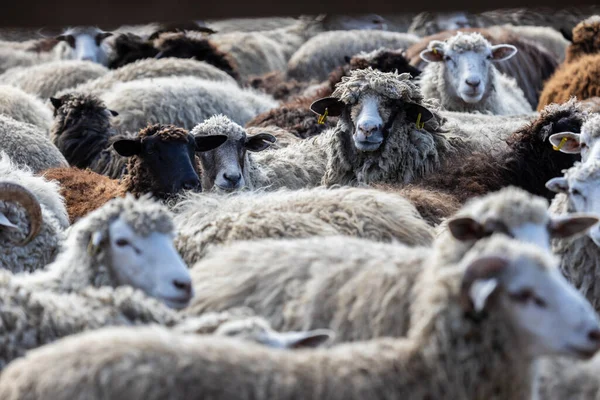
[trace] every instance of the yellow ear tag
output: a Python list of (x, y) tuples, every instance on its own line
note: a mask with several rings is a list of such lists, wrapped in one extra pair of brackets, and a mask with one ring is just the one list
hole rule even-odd
[(328, 108), (326, 108), (324, 114), (320, 116), (319, 116), (318, 120), (318, 124), (324, 124), (326, 122), (328, 114)]
[(553, 144), (553, 150), (558, 151), (560, 151), (564, 146), (568, 139), (567, 137), (563, 137), (561, 141), (558, 146), (554, 146)]
[(92, 238), (89, 242), (87, 247), (87, 251), (88, 255), (93, 257), (95, 254), (95, 249), (96, 251)]
[(436, 48), (433, 48), (432, 51), (434, 55), (437, 55), (437, 51), (438, 52)]
[(421, 123), (421, 118), (422, 114), (420, 113), (419, 112), (416, 123), (416, 127), (419, 129), (423, 129), (425, 122)]

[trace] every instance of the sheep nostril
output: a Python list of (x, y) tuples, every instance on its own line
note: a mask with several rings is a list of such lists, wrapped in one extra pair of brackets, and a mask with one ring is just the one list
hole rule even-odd
[(241, 175), (240, 173), (230, 174), (224, 173), (224, 175), (223, 175), (225, 179), (233, 184), (237, 184), (240, 180), (241, 179)]
[(478, 79), (468, 79), (464, 82), (469, 86), (474, 87), (478, 87), (481, 81)]
[(592, 341), (596, 342), (600, 342), (600, 330), (596, 329), (591, 331), (588, 334), (588, 338)]
[(187, 295), (191, 294), (192, 288), (191, 282), (186, 282), (175, 280), (174, 279), (173, 284), (178, 290), (184, 291)]
[(182, 188), (185, 190), (192, 190), (198, 188), (200, 185), (200, 181), (198, 180), (189, 180), (191, 181), (187, 181), (182, 184)]

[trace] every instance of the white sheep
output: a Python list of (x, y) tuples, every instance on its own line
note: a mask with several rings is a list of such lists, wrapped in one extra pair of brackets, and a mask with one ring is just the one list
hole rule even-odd
[[(600, 224), (596, 224), (585, 235), (576, 238), (557, 240), (553, 243), (553, 249), (555, 253), (561, 256), (561, 268), (566, 277), (584, 294), (596, 309), (600, 311), (600, 286), (595, 283), (600, 270)], [(589, 213), (600, 216), (600, 159), (591, 159), (584, 163), (578, 163), (573, 167), (566, 171), (564, 176), (551, 179), (547, 184), (548, 189), (558, 193), (554, 199), (551, 206), (552, 211), (559, 215), (570, 213)]]
[(112, 89), (101, 96), (109, 109), (115, 110), (120, 114), (112, 121), (115, 128), (122, 132), (136, 132), (148, 125), (158, 123), (171, 124), (191, 130), (194, 126), (215, 114), (225, 114), (236, 122), (242, 125), (258, 114), (264, 112), (277, 106), (277, 102), (270, 96), (247, 89), (241, 89), (237, 84), (205, 80), (192, 77), (178, 77), (172, 78), (143, 79), (117, 84)]
[(575, 154), (580, 152), (582, 162), (592, 159), (600, 159), (600, 115), (593, 115), (582, 125), (580, 133), (567, 132), (557, 133), (550, 136), (549, 140), (556, 150), (566, 153)]
[(100, 65), (87, 61), (61, 60), (28, 67), (22, 67), (10, 69), (0, 76), (0, 83), (17, 87), (28, 93), (47, 99), (53, 96), (61, 90), (70, 89), (85, 82), (99, 78), (108, 73), (108, 69)]
[(103, 40), (112, 35), (112, 33), (103, 31), (96, 27), (73, 27), (65, 30), (61, 35), (57, 36), (57, 40), (66, 42), (72, 50), (72, 58), (83, 61), (89, 61), (106, 66), (108, 62), (107, 48)]
[(27, 166), (32, 169), (35, 174), (50, 168), (68, 167), (68, 163), (55, 145), (49, 140), (47, 131), (28, 123), (18, 121), (8, 116), (0, 115), (0, 151), (4, 151), (11, 156), (12, 161), (20, 165)]
[(48, 107), (39, 98), (20, 89), (9, 85), (4, 84), (0, 86), (0, 114), (11, 117), (15, 120), (35, 125), (43, 131), (46, 137), (52, 123), (52, 113)]
[(525, 114), (533, 111), (523, 92), (515, 80), (501, 73), (494, 67), (493, 63), (509, 59), (516, 54), (517, 50), (514, 46), (505, 44), (492, 46), (480, 33), (471, 33), (467, 34), (460, 32), (445, 41), (430, 41), (427, 50), (421, 51), (421, 58), (429, 63), (420, 77), (421, 89), (425, 97), (438, 99), (442, 107), (451, 111), (476, 112), (504, 115)]
[(415, 290), (414, 323), (406, 339), (384, 338), (367, 342), (340, 345), (331, 349), (284, 352), (225, 338), (175, 334), (163, 328), (112, 328), (73, 336), (32, 351), (6, 368), (0, 377), (0, 397), (4, 400), (40, 400), (49, 398), (78, 400), (125, 399), (134, 400), (241, 399), (293, 399), (300, 398), (342, 400), (375, 398), (528, 399), (531, 393), (533, 366), (538, 357), (556, 354), (589, 359), (600, 347), (600, 324), (597, 316), (584, 298), (566, 282), (557, 269), (557, 260), (542, 249), (510, 239), (498, 237), (479, 242), (459, 265), (442, 269), (427, 267)]

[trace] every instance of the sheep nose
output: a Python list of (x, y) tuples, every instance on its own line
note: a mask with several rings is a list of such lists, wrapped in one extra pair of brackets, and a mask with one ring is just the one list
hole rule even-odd
[(95, 61), (93, 56), (83, 56), (82, 55), (81, 60), (86, 61), (93, 61), (91, 62)]
[(371, 136), (374, 133), (380, 130), (381, 129), (381, 125), (380, 124), (370, 123), (361, 123), (358, 125), (358, 129), (367, 137)]
[(188, 180), (184, 182), (183, 181), (182, 188), (185, 190), (192, 190), (196, 189), (201, 186), (199, 185), (201, 184), (199, 180), (200, 179), (195, 178), (193, 179)]
[(479, 78), (469, 78), (464, 82), (469, 86), (474, 87), (478, 87), (481, 81)]
[(599, 346), (600, 344), (600, 330), (596, 329), (594, 329), (588, 333), (588, 337), (591, 341), (596, 342)]
[(187, 281), (173, 280), (173, 284), (175, 287), (177, 289), (184, 292), (189, 296), (192, 292), (192, 285), (191, 281)]
[(241, 174), (239, 172), (237, 173), (224, 173), (223, 178), (232, 184), (234, 185), (238, 183), (239, 182), (241, 178)]

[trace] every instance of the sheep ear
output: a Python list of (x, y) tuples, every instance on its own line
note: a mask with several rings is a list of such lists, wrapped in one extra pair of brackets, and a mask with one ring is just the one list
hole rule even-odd
[(569, 188), (567, 179), (564, 177), (555, 177), (557, 178), (550, 179), (545, 185), (547, 189), (553, 192), (558, 193), (565, 193), (567, 192)]
[(553, 218), (548, 225), (548, 229), (552, 238), (567, 238), (577, 234), (585, 233), (590, 228), (600, 221), (598, 217), (591, 215), (582, 215), (567, 215)]
[(467, 266), (461, 284), (461, 297), (464, 309), (468, 311), (480, 312), (484, 309), (488, 299), (492, 295), (499, 285), (497, 277), (509, 264), (508, 260), (502, 257), (496, 256), (487, 256), (476, 259)]
[(326, 108), (328, 116), (340, 116), (345, 108), (345, 104), (337, 98), (333, 97), (326, 97), (316, 101), (311, 104), (310, 109), (315, 113), (320, 115), (324, 115)]
[(485, 234), (484, 226), (477, 221), (471, 218), (467, 217), (461, 217), (457, 218), (454, 218), (448, 221), (448, 228), (453, 237), (458, 240), (461, 241), (477, 240), (482, 238)]
[(270, 332), (268, 337), (265, 342), (265, 344), (271, 347), (287, 349), (312, 348), (318, 347), (330, 341), (335, 335), (333, 331), (326, 329), (319, 329), (319, 330), (292, 332)]
[(550, 136), (549, 140), (555, 149), (564, 153), (573, 154), (577, 154), (581, 152), (580, 138), (580, 134), (568, 132), (563, 132), (561, 133), (557, 133)]
[(111, 109), (107, 110), (110, 112), (113, 117), (115, 117), (119, 115), (119, 113), (113, 110), (109, 110)]
[(118, 154), (124, 157), (131, 157), (140, 154), (142, 147), (140, 139), (124, 139), (118, 140), (113, 143), (113, 147)]
[(96, 35), (96, 38), (98, 45), (105, 39), (108, 37), (112, 36), (114, 34), (111, 32), (103, 32)]
[(198, 152), (204, 152), (216, 149), (217, 148), (227, 141), (228, 137), (225, 135), (212, 135), (208, 136), (195, 136), (196, 150)]
[(63, 102), (62, 98), (60, 98), (50, 97), (50, 99), (51, 103), (56, 110), (57, 110), (62, 106)]
[[(406, 109), (407, 119), (410, 121), (415, 121), (419, 120), (419, 122), (423, 123), (428, 121), (434, 117), (433, 113), (425, 107), (421, 105), (414, 103), (406, 103)], [(419, 114), (422, 116), (419, 118)]]
[(440, 41), (432, 41), (430, 44), (428, 49), (424, 50), (420, 53), (420, 58), (424, 61), (429, 63), (434, 62), (442, 62), (444, 59), (444, 50), (443, 52), (444, 43)]
[(265, 150), (272, 144), (276, 142), (276, 137), (270, 134), (266, 133), (260, 133), (255, 135), (247, 135), (245, 144), (245, 148), (249, 151), (255, 152), (259, 152)]
[(573, 41), (573, 34), (571, 29), (567, 29), (563, 27), (564, 28), (560, 28), (560, 32), (564, 38), (568, 41), (572, 43)]
[(507, 60), (511, 58), (517, 54), (517, 48), (512, 45), (503, 44), (499, 45), (492, 46), (492, 61), (502, 61)]

